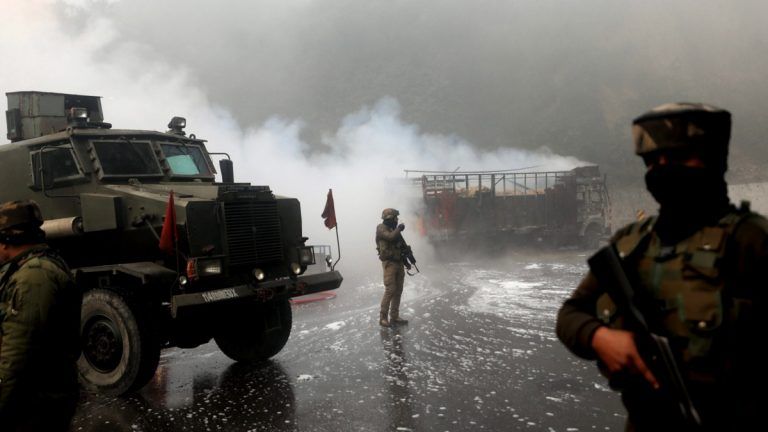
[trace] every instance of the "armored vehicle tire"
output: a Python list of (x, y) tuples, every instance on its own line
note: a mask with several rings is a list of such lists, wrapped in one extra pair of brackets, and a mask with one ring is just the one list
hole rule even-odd
[(130, 307), (123, 297), (112, 291), (96, 289), (84, 293), (81, 317), (81, 341), (82, 353), (78, 361), (78, 366), (81, 382), (86, 389), (110, 395), (120, 395), (141, 388), (153, 377), (159, 361), (160, 345), (152, 331), (148, 327), (148, 318), (142, 315), (139, 307)]
[(265, 360), (277, 354), (285, 345), (290, 335), (292, 323), (292, 313), (289, 301), (285, 298), (262, 303), (253, 303), (246, 305), (240, 305), (237, 309), (222, 317), (214, 338), (218, 346), (223, 353), (235, 361), (251, 362)]

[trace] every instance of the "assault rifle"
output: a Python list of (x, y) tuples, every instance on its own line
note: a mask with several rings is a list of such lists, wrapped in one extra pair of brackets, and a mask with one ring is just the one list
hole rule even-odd
[(404, 239), (401, 234), (402, 245), (401, 250), (401, 256), (403, 264), (406, 269), (406, 273), (410, 276), (416, 275), (409, 272), (412, 268), (412, 267), (416, 269), (416, 273), (420, 273), (420, 271), (416, 265), (416, 260), (413, 254), (411, 247), (406, 243)]
[(642, 357), (660, 384), (659, 395), (662, 400), (666, 398), (687, 428), (695, 429), (701, 426), (700, 417), (692, 402), (667, 338), (653, 332), (641, 310), (646, 310), (654, 304), (649, 295), (643, 296), (643, 291), (635, 289), (615, 246), (610, 244), (588, 259), (589, 268), (600, 284), (606, 291), (626, 320), (629, 329), (634, 332), (637, 346)]

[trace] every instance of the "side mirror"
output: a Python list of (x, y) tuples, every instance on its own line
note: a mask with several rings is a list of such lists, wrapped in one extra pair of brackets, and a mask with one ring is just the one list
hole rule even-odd
[(221, 159), (219, 162), (222, 179), (222, 183), (234, 183), (234, 179), (233, 162), (229, 159)]

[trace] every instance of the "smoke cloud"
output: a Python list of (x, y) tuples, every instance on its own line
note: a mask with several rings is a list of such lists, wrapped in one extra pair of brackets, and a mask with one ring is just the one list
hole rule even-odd
[[(301, 135), (310, 152), (324, 150), (322, 137), (336, 132), (340, 119), (364, 106), (371, 106), (383, 96), (391, 96), (401, 104), (403, 120), (434, 133), (460, 136), (484, 150), (512, 147), (534, 150), (546, 145), (555, 152), (600, 164), (613, 180), (624, 183), (641, 178), (642, 165), (630, 150), (629, 124), (632, 118), (652, 107), (671, 101), (702, 101), (730, 109), (735, 118), (731, 171), (738, 181), (753, 181), (763, 173), (768, 154), (763, 138), (768, 132), (762, 109), (768, 90), (763, 71), (768, 70), (768, 29), (762, 20), (768, 13), (768, 3), (757, 0), (738, 1), (698, 0), (619, 2), (612, 0), (425, 0), (415, 1), (315, 0), (235, 0), (204, 2), (138, 0), (124, 1), (71, 0), (47, 4), (62, 31), (75, 36), (85, 29), (102, 48), (94, 53), (93, 61), (133, 68), (139, 75), (165, 64), (159, 78), (172, 81), (188, 69), (186, 82), (196, 85), (212, 103), (225, 107), (242, 128), (259, 126), (273, 116), (303, 120)], [(45, 43), (58, 45), (60, 53), (72, 54), (65, 40), (47, 38)], [(17, 38), (11, 38), (29, 53), (37, 46)], [(89, 31), (105, 17), (110, 25), (97, 32)], [(108, 88), (104, 95), (117, 95)]]
[[(328, 188), (334, 191), (345, 265), (363, 269), (376, 264), (373, 235), (383, 207), (397, 207), (403, 212), (403, 221), (411, 226), (410, 211), (418, 205), (421, 189), (409, 187), (404, 181), (404, 169), (461, 170), (508, 169), (533, 166), (543, 170), (563, 170), (586, 164), (576, 158), (558, 156), (544, 146), (533, 151), (507, 147), (485, 150), (457, 135), (425, 132), (417, 124), (404, 120), (402, 107), (396, 98), (381, 94), (370, 103), (362, 104), (336, 119), (335, 128), (320, 135), (306, 133), (307, 121), (300, 116), (272, 114), (262, 121), (246, 124), (236, 118), (231, 107), (215, 102), (194, 67), (163, 58), (154, 47), (127, 39), (122, 32), (124, 28), (105, 11), (86, 13), (84, 8), (108, 8), (120, 3), (70, 0), (64, 3), (42, 0), (12, 3), (5, 26), (0, 26), (0, 57), (13, 60), (18, 67), (3, 68), (3, 91), (34, 90), (102, 95), (106, 121), (112, 122), (115, 127), (162, 130), (171, 116), (180, 115), (188, 119), (187, 131), (208, 140), (209, 151), (228, 152), (235, 159), (235, 180), (270, 185), (277, 195), (298, 197), (302, 204), (305, 233), (313, 244), (335, 244), (335, 236), (324, 228), (320, 216)], [(418, 243), (415, 231), (407, 230), (406, 235), (414, 243)], [(73, 25), (79, 21), (88, 25)]]

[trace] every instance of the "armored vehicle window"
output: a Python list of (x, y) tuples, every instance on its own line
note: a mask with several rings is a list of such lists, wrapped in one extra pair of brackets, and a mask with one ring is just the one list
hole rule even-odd
[(189, 176), (211, 176), (211, 172), (206, 163), (204, 155), (200, 147), (191, 145), (161, 144), (161, 148), (165, 156), (166, 161), (174, 175)]
[(34, 185), (37, 187), (41, 186), (43, 177), (40, 164), (42, 155), (42, 165), (45, 170), (44, 175), (46, 179), (46, 184), (50, 184), (51, 182), (55, 185), (71, 180), (83, 178), (83, 175), (76, 161), (75, 157), (71, 148), (52, 147), (48, 147), (41, 150), (34, 151), (30, 155), (32, 164)]
[(161, 171), (153, 150), (149, 142), (143, 141), (122, 140), (120, 141), (93, 141), (93, 147), (101, 167), (103, 176), (158, 176), (163, 175)]

